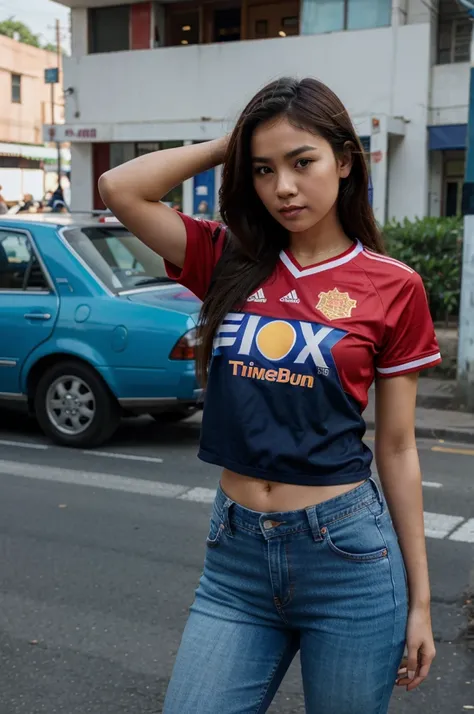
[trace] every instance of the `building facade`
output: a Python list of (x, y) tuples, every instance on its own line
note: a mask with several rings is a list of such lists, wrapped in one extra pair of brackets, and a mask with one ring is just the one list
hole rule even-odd
[[(51, 86), (45, 84), (44, 69), (57, 66), (57, 54), (16, 41), (0, 34), (0, 184), (3, 188), (1, 192), (8, 203), (14, 203), (22, 199), (24, 194), (31, 193), (35, 199), (41, 199), (46, 191), (57, 183), (57, 150), (53, 147), (44, 145), (43, 136), (43, 125), (50, 122), (54, 110), (54, 123), (64, 122), (64, 104), (61, 86), (57, 85), (54, 90), (53, 102), (51, 98)], [(69, 149), (63, 148), (63, 166), (67, 166), (69, 162)]]
[[(128, 159), (156, 149), (215, 138), (228, 131), (246, 101), (267, 82), (282, 75), (316, 76), (336, 91), (349, 110), (366, 151), (372, 177), (375, 214), (381, 223), (391, 218), (452, 214), (459, 211), (464, 168), (469, 80), (470, 21), (455, 0), (291, 0), (200, 0), (122, 3), (118, 0), (61, 0), (72, 8), (72, 56), (64, 62), (64, 89), (66, 97), (66, 124), (56, 132), (61, 140), (72, 142), (73, 208), (83, 210), (102, 207), (97, 188), (98, 177), (104, 171)], [(204, 200), (210, 212), (216, 212), (220, 173), (218, 168), (180, 186), (166, 199), (180, 204), (187, 213), (195, 213)]]

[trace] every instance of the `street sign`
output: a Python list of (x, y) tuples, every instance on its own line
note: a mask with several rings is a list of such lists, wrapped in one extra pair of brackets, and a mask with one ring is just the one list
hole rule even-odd
[(54, 84), (59, 82), (59, 72), (58, 68), (46, 68), (44, 71), (44, 79), (46, 84)]

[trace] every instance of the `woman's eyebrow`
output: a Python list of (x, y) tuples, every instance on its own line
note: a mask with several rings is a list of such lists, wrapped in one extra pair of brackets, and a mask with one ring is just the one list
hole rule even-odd
[[(290, 151), (285, 154), (285, 158), (293, 158), (298, 155), (307, 151), (314, 150), (317, 148), (309, 145), (304, 145), (294, 149)], [(271, 159), (267, 157), (255, 156), (251, 158), (253, 162), (263, 163), (267, 163), (271, 161)]]

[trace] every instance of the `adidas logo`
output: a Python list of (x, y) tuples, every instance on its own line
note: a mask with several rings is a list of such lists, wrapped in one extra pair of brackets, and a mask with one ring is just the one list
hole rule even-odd
[(246, 300), (249, 302), (254, 302), (263, 303), (267, 302), (263, 289), (259, 289)]
[(292, 303), (296, 304), (300, 303), (300, 299), (298, 298), (296, 290), (293, 290), (284, 296), (280, 298), (280, 302)]

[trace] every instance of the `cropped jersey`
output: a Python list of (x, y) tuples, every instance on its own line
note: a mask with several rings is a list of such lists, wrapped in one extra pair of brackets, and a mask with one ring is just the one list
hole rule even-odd
[[(366, 429), (362, 414), (367, 404), (368, 390), (376, 375), (386, 378), (421, 370), (440, 363), (441, 358), (422, 281), (416, 272), (404, 264), (366, 249), (360, 242), (355, 242), (345, 253), (315, 265), (302, 267), (288, 251), (282, 252), (273, 275), (248, 298), (243, 308), (229, 313), (223, 321), (215, 337), (205, 398), (199, 457), (205, 461), (251, 477), (299, 485), (332, 485), (360, 481), (370, 476), (372, 453), (362, 440)], [(182, 215), (188, 238), (183, 270), (167, 263), (168, 274), (204, 300), (214, 269), (222, 251), (225, 232), (213, 221), (198, 220)]]

